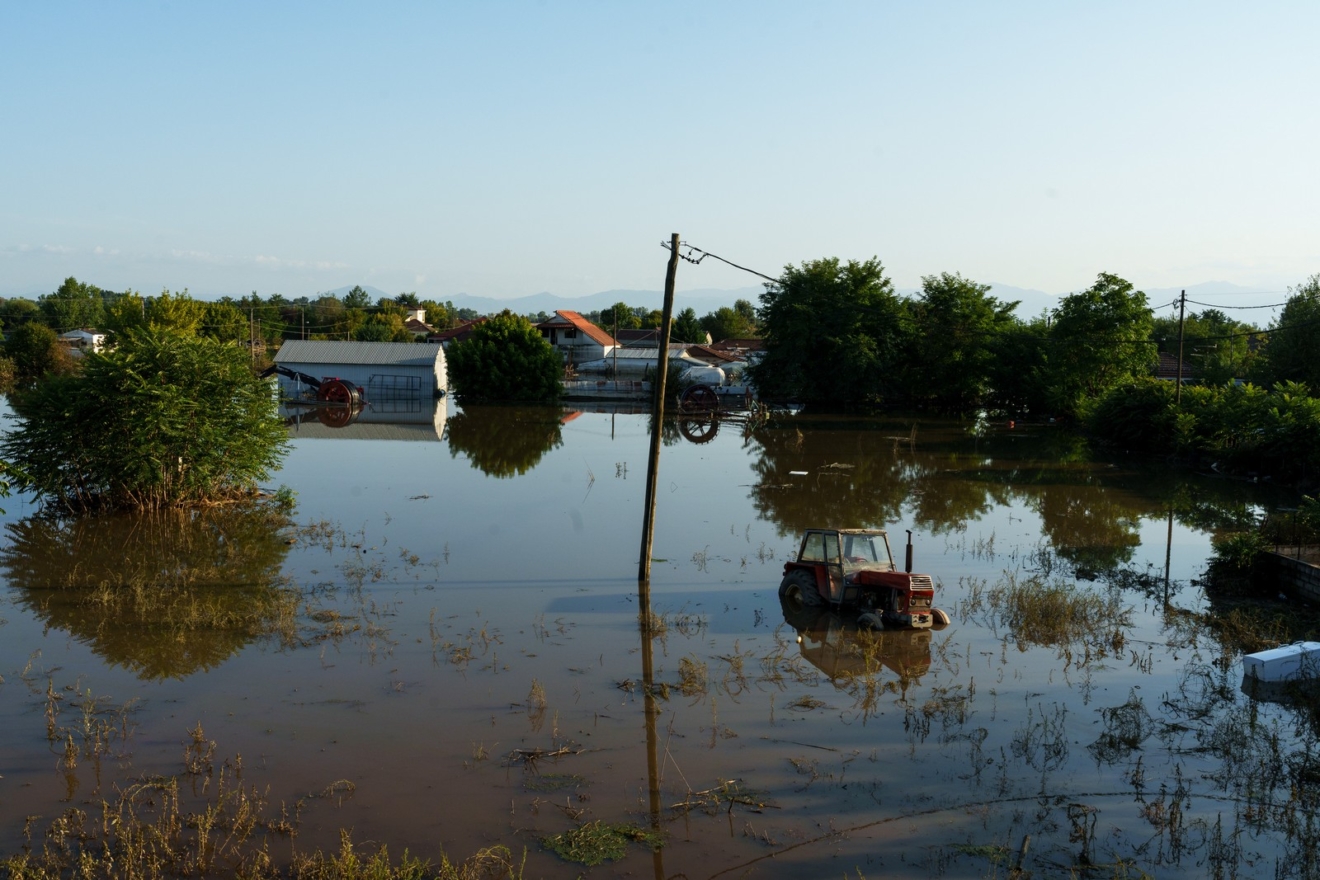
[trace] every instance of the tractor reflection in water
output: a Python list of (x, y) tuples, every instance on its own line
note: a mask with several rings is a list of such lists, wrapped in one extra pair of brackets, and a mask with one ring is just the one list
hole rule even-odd
[(810, 529), (804, 534), (797, 559), (786, 564), (778, 595), (786, 608), (824, 607), (858, 612), (858, 624), (876, 629), (887, 627), (927, 628), (948, 625), (950, 618), (943, 610), (934, 607), (934, 586), (930, 575), (911, 573), (912, 556), (911, 531), (907, 548), (906, 571), (898, 571), (893, 561), (886, 532), (872, 529)]
[(801, 656), (827, 677), (835, 688), (857, 695), (858, 684), (871, 683), (863, 691), (870, 691), (879, 687), (880, 674), (885, 668), (897, 676), (897, 681), (885, 687), (906, 696), (909, 685), (917, 683), (930, 668), (932, 632), (929, 628), (880, 631), (865, 627), (819, 607), (797, 606), (781, 603), (786, 622), (794, 628)]

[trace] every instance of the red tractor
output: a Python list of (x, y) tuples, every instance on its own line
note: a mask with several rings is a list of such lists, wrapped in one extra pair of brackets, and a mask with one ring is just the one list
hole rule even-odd
[(796, 561), (785, 564), (779, 595), (787, 614), (808, 607), (825, 607), (859, 611), (858, 623), (879, 629), (886, 626), (920, 628), (948, 625), (950, 619), (947, 613), (933, 606), (934, 587), (930, 575), (911, 573), (912, 550), (910, 530), (908, 534), (906, 571), (898, 571), (894, 563), (886, 533), (881, 530), (853, 529), (811, 529), (804, 534)]

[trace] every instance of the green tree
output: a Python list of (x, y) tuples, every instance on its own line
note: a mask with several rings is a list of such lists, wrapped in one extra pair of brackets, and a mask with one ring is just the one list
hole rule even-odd
[(506, 310), (477, 326), (470, 338), (451, 347), (448, 352), (448, 374), (456, 396), (462, 404), (507, 401), (536, 402), (557, 400), (562, 390), (561, 377), (563, 370), (561, 357), (526, 319)]
[(1100, 273), (1095, 283), (1087, 290), (1067, 296), (1055, 311), (1048, 354), (1052, 406), (1061, 414), (1076, 415), (1115, 386), (1149, 374), (1157, 352), (1149, 339), (1154, 319), (1145, 295), (1125, 280), (1109, 273)]
[[(444, 305), (432, 300), (424, 300), (419, 305), (426, 310), (425, 322), (437, 331), (448, 329), (453, 326), (454, 320), (451, 310)], [(539, 318), (536, 320), (545, 320)]]
[(1047, 348), (1049, 344), (1050, 320), (1047, 314), (1043, 314), (1027, 322), (1016, 321), (993, 341), (993, 355), (988, 374), (992, 390), (991, 400), (995, 405), (1011, 412), (1024, 413), (1044, 413), (1049, 411), (1051, 382), (1047, 364)]
[(761, 397), (790, 398), (827, 407), (876, 402), (897, 390), (896, 374), (910, 334), (908, 314), (899, 301), (878, 259), (841, 263), (836, 257), (803, 263), (800, 267), (786, 266), (778, 282), (767, 284), (759, 314), (766, 351), (762, 360), (748, 369)]
[(924, 275), (921, 295), (912, 305), (915, 333), (910, 366), (913, 372), (912, 396), (962, 407), (984, 403), (991, 390), (998, 341), (1003, 334), (1012, 330), (1016, 323), (1012, 313), (1017, 303), (1004, 303), (989, 295), (990, 287), (955, 274)]
[[(1257, 356), (1249, 344), (1249, 336), (1260, 331), (1255, 326), (1233, 320), (1220, 310), (1208, 309), (1198, 314), (1192, 312), (1185, 317), (1182, 329), (1185, 373), (1194, 376), (1205, 384), (1218, 385), (1239, 378), (1245, 378), (1252, 372)], [(1153, 318), (1152, 338), (1160, 351), (1177, 357), (1179, 344), (1179, 320), (1177, 313)]]
[(402, 318), (396, 314), (373, 313), (367, 316), (363, 322), (354, 333), (354, 338), (359, 341), (378, 342), (413, 342), (414, 338), (404, 325)]
[(21, 325), (10, 333), (4, 345), (5, 354), (13, 362), (15, 382), (29, 383), (49, 374), (62, 375), (71, 372), (74, 368), (73, 361), (66, 346), (61, 343), (55, 331), (42, 323), (31, 321)]
[(93, 285), (85, 284), (70, 275), (53, 294), (40, 296), (38, 304), (45, 320), (58, 333), (81, 328), (98, 329), (104, 319), (102, 291)]
[(608, 332), (614, 332), (617, 323), (617, 329), (621, 330), (628, 329), (637, 329), (641, 327), (641, 320), (632, 308), (625, 303), (619, 302), (600, 312), (600, 326)]
[(100, 508), (149, 508), (178, 507), (248, 496), (281, 461), (289, 442), (268, 382), (253, 375), (247, 354), (236, 345), (153, 330), (128, 331), (114, 350), (86, 356), (81, 375), (49, 378), (13, 399), (20, 423), (0, 443), (0, 456), (11, 462), (40, 497), (75, 513)]
[(205, 321), (208, 305), (190, 298), (186, 290), (178, 294), (172, 294), (166, 290), (156, 297), (144, 297), (131, 290), (119, 296), (108, 307), (104, 322), (104, 329), (114, 337), (132, 329), (152, 328), (188, 336), (196, 336)]
[(354, 309), (363, 309), (370, 305), (370, 295), (360, 286), (355, 286), (343, 297), (343, 303), (347, 308)]
[(758, 321), (755, 306), (749, 301), (745, 299), (736, 299), (732, 310), (741, 318), (741, 337), (734, 338), (746, 338), (755, 337), (758, 333)]
[(40, 317), (41, 313), (37, 303), (31, 300), (23, 298), (9, 298), (0, 302), (0, 320), (5, 328), (12, 330), (24, 323)]
[(1266, 362), (1263, 366), (1264, 377), (1271, 384), (1287, 381), (1306, 383), (1312, 395), (1320, 397), (1320, 274), (1315, 274), (1303, 284), (1290, 289), (1290, 296), (1275, 322), (1271, 326), (1267, 345), (1265, 349)]
[[(703, 330), (709, 334), (712, 340), (718, 342), (726, 339), (755, 337), (758, 332), (756, 321), (745, 312), (740, 310), (735, 303), (735, 307), (721, 307), (699, 319)], [(748, 304), (744, 299), (737, 302)]]
[(233, 303), (223, 302), (204, 302), (202, 319), (198, 331), (199, 335), (226, 342), (242, 342), (247, 339), (249, 330), (247, 317)]
[(693, 344), (704, 344), (706, 340), (706, 333), (701, 326), (694, 309), (689, 307), (682, 310), (674, 320), (671, 329), (671, 341)]

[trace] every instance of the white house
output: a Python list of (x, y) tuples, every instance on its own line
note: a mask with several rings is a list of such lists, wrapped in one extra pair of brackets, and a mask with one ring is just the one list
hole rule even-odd
[(612, 350), (616, 344), (612, 336), (589, 321), (577, 312), (558, 309), (553, 317), (536, 325), (542, 336), (563, 355), (566, 365), (573, 366), (602, 358)]
[[(321, 379), (337, 377), (363, 388), (365, 400), (375, 406), (391, 401), (429, 399), (443, 394), (447, 386), (447, 369), (442, 346), (437, 343), (412, 343), (286, 340), (274, 358), (276, 365)], [(280, 381), (288, 396), (297, 396), (298, 381), (281, 376)]]
[(75, 329), (62, 334), (58, 337), (61, 342), (70, 348), (71, 352), (74, 356), (81, 356), (86, 352), (96, 353), (101, 351), (105, 345), (106, 337), (105, 333), (92, 329)]

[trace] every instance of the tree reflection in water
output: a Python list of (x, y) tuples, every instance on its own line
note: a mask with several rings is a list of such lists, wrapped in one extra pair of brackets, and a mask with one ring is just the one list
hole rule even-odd
[(144, 679), (180, 678), (217, 666), (248, 643), (267, 634), (293, 639), (300, 593), (280, 582), (280, 570), (289, 546), (280, 530), (291, 524), (286, 515), (259, 506), (109, 515), (68, 519), (33, 517), (6, 525), (9, 541), (0, 551), (0, 569), (18, 602), (52, 627), (66, 631), (110, 663), (128, 668)]
[(1089, 574), (1113, 572), (1129, 564), (1140, 541), (1141, 521), (1168, 517), (1171, 505), (1175, 520), (1190, 528), (1228, 527), (1251, 519), (1251, 505), (1242, 502), (1241, 486), (1208, 484), (1153, 461), (1136, 460), (1120, 468), (1088, 458), (1083, 440), (1067, 432), (1042, 426), (1014, 431), (988, 430), (980, 423), (889, 421), (796, 417), (776, 420), (750, 434), (756, 478), (750, 498), (762, 517), (776, 524), (781, 537), (824, 526), (885, 528), (904, 520), (932, 534), (959, 532), (996, 509), (1016, 504), (1036, 512), (1052, 553), (1076, 571)]
[(562, 445), (561, 421), (565, 413), (559, 407), (528, 407), (468, 406), (448, 420), (446, 430), (451, 456), (465, 455), (473, 466), (489, 476), (505, 479), (524, 474), (533, 468), (546, 453)]

